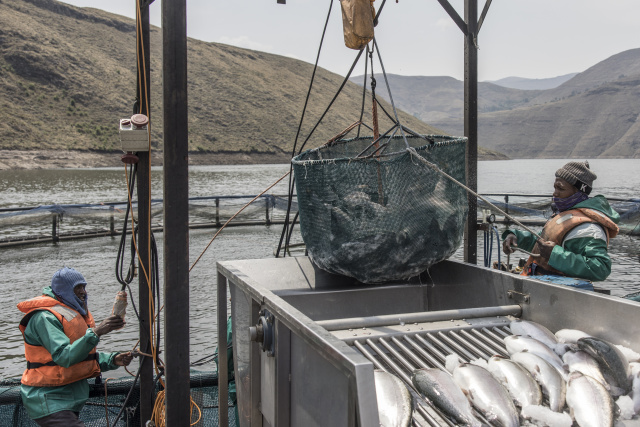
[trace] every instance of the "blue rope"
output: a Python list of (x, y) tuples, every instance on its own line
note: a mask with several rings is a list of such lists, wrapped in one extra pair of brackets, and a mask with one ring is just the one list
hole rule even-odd
[(493, 245), (493, 237), (495, 232), (497, 247), (498, 265), (501, 270), (501, 256), (500, 252), (501, 246), (500, 238), (498, 230), (496, 226), (491, 225), (491, 230), (484, 230), (484, 266), (490, 268), (491, 268), (491, 264)]

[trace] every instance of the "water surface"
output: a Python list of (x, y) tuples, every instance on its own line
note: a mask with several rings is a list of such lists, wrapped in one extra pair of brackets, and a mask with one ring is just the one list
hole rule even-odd
[[(0, 379), (20, 375), (24, 369), (23, 342), (17, 326), (22, 314), (14, 307), (18, 302), (38, 295), (43, 287), (49, 284), (52, 274), (62, 266), (74, 267), (83, 273), (88, 282), (90, 308), (98, 322), (109, 315), (115, 294), (120, 288), (114, 273), (119, 238), (107, 237), (0, 250), (2, 273), (0, 284), (0, 297), (5, 308), (5, 315), (0, 318)], [(216, 261), (272, 257), (281, 232), (280, 226), (232, 227), (223, 232), (192, 272), (190, 278), (190, 360), (195, 360), (214, 352), (216, 344)], [(0, 207), (30, 206), (51, 204), (96, 203), (126, 200), (126, 183), (123, 169), (115, 169), (74, 170), (0, 171)], [(258, 194), (288, 171), (288, 165), (254, 165), (250, 166), (200, 166), (190, 168), (190, 197), (218, 195)], [(555, 170), (565, 164), (566, 160), (513, 160), (505, 161), (480, 162), (478, 169), (478, 189), (484, 193), (497, 192), (551, 194)], [(599, 286), (611, 289), (613, 295), (623, 295), (640, 289), (640, 239), (622, 236), (612, 240), (610, 252), (613, 262), (612, 276)], [(640, 160), (592, 160), (590, 165), (598, 177), (594, 185), (594, 194), (600, 193), (613, 197), (640, 197), (636, 190), (640, 187)], [(137, 341), (138, 333), (130, 304), (128, 312), (128, 325), (121, 331), (104, 336), (99, 346), (103, 351), (131, 349)], [(216, 230), (191, 230), (189, 257), (192, 263), (211, 239)], [(154, 168), (152, 172), (152, 198), (162, 198), (162, 170)], [(273, 194), (286, 194), (287, 179), (269, 192)], [(163, 235), (159, 232), (156, 236), (162, 264)], [(137, 279), (132, 289), (137, 300)], [(483, 258), (480, 236), (479, 259)], [(461, 258), (460, 250), (454, 257)], [(203, 369), (214, 369), (211, 364)]]

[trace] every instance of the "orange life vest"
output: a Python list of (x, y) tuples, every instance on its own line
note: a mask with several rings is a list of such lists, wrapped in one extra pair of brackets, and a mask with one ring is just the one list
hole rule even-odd
[[(30, 345), (25, 341), (25, 357), (27, 361), (27, 368), (24, 372), (21, 381), (24, 385), (43, 387), (66, 385), (80, 380), (98, 376), (100, 372), (95, 346), (91, 351), (86, 359), (67, 368), (58, 365), (54, 362), (50, 353), (44, 346)], [(84, 336), (89, 327), (95, 327), (95, 322), (90, 312), (85, 316), (52, 297), (44, 295), (17, 304), (19, 310), (26, 313), (20, 323), (19, 328), (23, 335), (30, 319), (34, 313), (40, 310), (50, 311), (61, 322), (65, 334), (71, 343)]]
[[(596, 210), (587, 208), (569, 209), (552, 217), (545, 225), (540, 235), (543, 240), (554, 242), (558, 245), (561, 245), (566, 235), (574, 228), (579, 225), (586, 223), (597, 223), (603, 227), (607, 237), (607, 246), (610, 238), (614, 238), (619, 232), (619, 228), (610, 218)], [(555, 269), (548, 264), (548, 260), (541, 257), (534, 257), (530, 256), (522, 271), (521, 275), (530, 275), (530, 266), (534, 263), (543, 269), (544, 274), (551, 273), (559, 275), (566, 275)], [(540, 245), (536, 242), (531, 252), (540, 254)]]

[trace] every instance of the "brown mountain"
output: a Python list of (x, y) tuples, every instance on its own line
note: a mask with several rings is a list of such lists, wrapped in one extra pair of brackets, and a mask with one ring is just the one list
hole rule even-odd
[[(118, 119), (130, 116), (135, 96), (136, 72), (135, 47), (135, 21), (99, 10), (75, 7), (53, 0), (0, 0), (0, 149), (23, 150), (74, 150), (119, 152)], [(189, 105), (189, 149), (194, 153), (204, 153), (226, 155), (236, 153), (267, 158), (271, 161), (287, 161), (290, 157), (313, 66), (290, 58), (220, 44), (188, 39)], [(359, 118), (362, 93), (358, 85), (348, 83), (308, 144), (308, 149), (323, 143)], [(162, 149), (161, 31), (154, 27), (151, 32), (151, 110), (153, 146)], [(337, 90), (343, 78), (320, 68), (317, 73), (302, 133), (301, 142), (318, 119)], [(443, 133), (410, 115), (401, 113), (402, 123), (421, 133)], [(381, 128), (389, 127), (386, 119), (381, 117)], [(370, 114), (365, 114), (365, 120), (370, 123)]]
[(501, 151), (514, 158), (536, 157), (543, 158), (640, 158), (640, 73), (634, 76), (625, 77), (563, 100), (526, 108), (483, 114), (479, 118), (479, 140), (492, 149)]
[[(615, 157), (640, 157), (640, 67), (640, 49), (633, 49), (615, 55), (578, 74), (558, 87), (546, 90), (527, 91), (503, 88), (490, 83), (482, 82), (478, 84), (479, 96), (478, 102), (479, 116), (478, 125), (479, 145), (504, 153), (513, 158), (541, 157), (546, 158)], [(463, 82), (447, 77), (411, 77), (389, 76), (395, 102), (405, 110), (450, 134), (460, 134), (463, 130)]]
[(558, 87), (544, 91), (530, 101), (530, 105), (535, 105), (565, 99), (614, 81), (626, 77), (640, 74), (640, 48), (625, 51), (612, 56), (600, 62), (572, 78)]

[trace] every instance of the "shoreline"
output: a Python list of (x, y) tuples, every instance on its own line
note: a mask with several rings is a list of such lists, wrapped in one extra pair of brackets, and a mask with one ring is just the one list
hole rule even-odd
[[(121, 158), (122, 152), (106, 152), (59, 150), (0, 150), (0, 170), (27, 170), (50, 169), (118, 167), (123, 165)], [(260, 164), (278, 164), (289, 163), (289, 156), (283, 155), (260, 153), (196, 153), (189, 153), (189, 165), (237, 165)], [(163, 152), (156, 151), (152, 152), (151, 161), (152, 166), (162, 166), (163, 158)]]
[[(122, 151), (106, 152), (71, 150), (14, 150), (0, 149), (0, 171), (15, 170), (64, 169), (84, 169), (114, 167), (121, 167), (123, 164), (121, 160)], [(189, 166), (226, 165), (279, 164), (287, 164), (291, 162), (289, 154), (228, 152), (216, 153), (189, 152)], [(517, 160), (491, 153), (478, 153), (478, 161)], [(163, 160), (163, 151), (153, 151), (151, 159), (151, 166), (162, 166)], [(537, 160), (543, 160), (547, 158), (542, 158)]]

